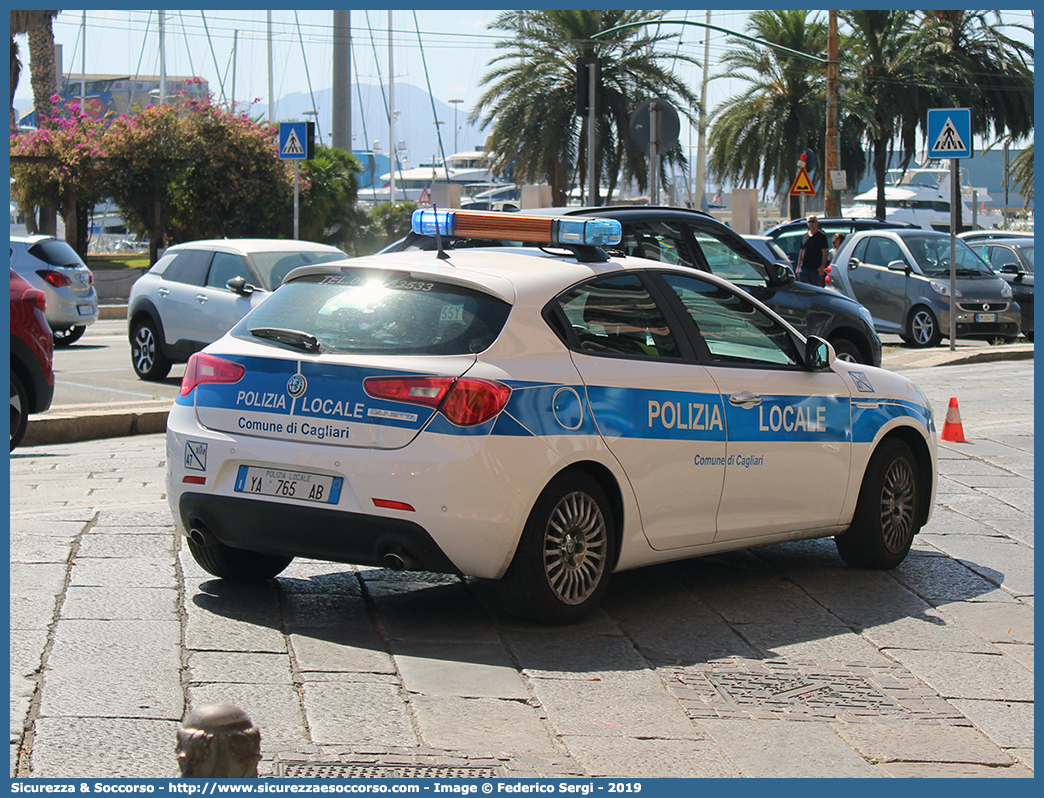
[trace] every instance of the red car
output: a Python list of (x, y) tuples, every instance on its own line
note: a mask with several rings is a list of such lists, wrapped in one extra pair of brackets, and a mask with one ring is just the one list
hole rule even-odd
[(11, 369), (10, 392), (10, 450), (14, 449), (21, 442), (27, 427), (29, 414), (43, 412), (50, 406), (54, 391), (54, 376), (52, 368), (53, 336), (44, 314), (45, 300), (43, 292), (33, 287), (12, 269), (10, 273), (10, 318), (11, 334), (10, 353)]

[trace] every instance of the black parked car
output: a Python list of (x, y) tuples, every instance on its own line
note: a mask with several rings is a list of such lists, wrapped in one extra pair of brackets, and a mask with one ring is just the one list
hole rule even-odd
[[(805, 335), (817, 335), (831, 342), (839, 359), (879, 366), (881, 362), (881, 344), (868, 311), (857, 302), (834, 291), (796, 282), (789, 264), (769, 262), (736, 232), (704, 212), (679, 208), (644, 206), (575, 207), (528, 210), (522, 213), (546, 215), (589, 215), (616, 219), (622, 223), (623, 236), (619, 245), (605, 248), (610, 252), (683, 265), (724, 277), (767, 304)], [(435, 238), (410, 233), (395, 249), (436, 249)], [(452, 247), (455, 242), (443, 240), (443, 246)], [(477, 246), (473, 239), (463, 245)]]
[(975, 252), (983, 257), (999, 275), (1003, 279), (1011, 285), (1014, 300), (1019, 304), (1022, 314), (1021, 330), (1029, 341), (1033, 341), (1034, 255), (1034, 241), (1033, 237), (1017, 238), (1004, 236), (985, 240), (976, 238), (972, 240), (964, 239)]
[[(818, 217), (819, 228), (826, 236), (832, 248), (834, 235), (839, 232), (847, 237), (853, 233), (868, 230), (904, 228), (914, 228), (918, 226), (912, 223), (892, 222), (871, 218)], [(800, 249), (802, 237), (808, 230), (806, 219), (798, 219), (782, 223), (766, 230), (764, 234), (775, 241), (787, 254), (796, 269), (798, 253)]]

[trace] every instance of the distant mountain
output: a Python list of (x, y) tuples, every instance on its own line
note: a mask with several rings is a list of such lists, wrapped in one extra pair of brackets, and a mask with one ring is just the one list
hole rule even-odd
[[(427, 92), (407, 83), (395, 83), (395, 104), (400, 113), (396, 125), (396, 139), (405, 145), (410, 168), (441, 159), (434, 118), (441, 120), (442, 146), (447, 157), (456, 151), (473, 150), (483, 145), (486, 134), (476, 126), (468, 125), (465, 120), (470, 110), (462, 103), (456, 110), (456, 122), (459, 127), (454, 145), (454, 107), (435, 99), (433, 116), (431, 97)], [(385, 98), (387, 87), (376, 84), (352, 84), (351, 99), (353, 149), (373, 149), (374, 141), (380, 141), (383, 153), (387, 154), (389, 129)], [(292, 93), (276, 101), (276, 121), (306, 121), (312, 118), (302, 112), (313, 109), (318, 111), (316, 119), (321, 140), (329, 145), (332, 128), (332, 88), (315, 92), (314, 102), (307, 92)], [(268, 104), (259, 103), (249, 107), (250, 117), (267, 118)], [(32, 101), (16, 100), (14, 105), (20, 115), (32, 106)]]

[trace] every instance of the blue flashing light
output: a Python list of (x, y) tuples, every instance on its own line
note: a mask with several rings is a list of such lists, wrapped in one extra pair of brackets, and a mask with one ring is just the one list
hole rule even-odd
[(581, 219), (574, 217), (558, 217), (554, 236), (559, 244), (572, 244), (588, 246), (601, 246), (618, 244), (622, 237), (622, 225), (618, 220), (594, 218)]
[(432, 236), (437, 234), (446, 235), (451, 235), (453, 218), (453, 212), (441, 211), (429, 209), (416, 209), (411, 216), (411, 228), (414, 234)]

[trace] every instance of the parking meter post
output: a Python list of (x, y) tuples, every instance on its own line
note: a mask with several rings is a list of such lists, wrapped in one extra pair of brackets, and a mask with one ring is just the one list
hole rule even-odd
[(961, 200), (959, 174), (959, 158), (950, 158), (951, 168), (950, 250), (950, 293), (949, 336), (950, 350), (955, 351), (957, 305), (956, 300), (956, 266), (955, 262), (956, 252), (957, 218), (957, 203)]
[(258, 778), (257, 765), (261, 758), (260, 733), (245, 712), (230, 704), (213, 704), (200, 707), (190, 713), (177, 733), (177, 759), (182, 778)]

